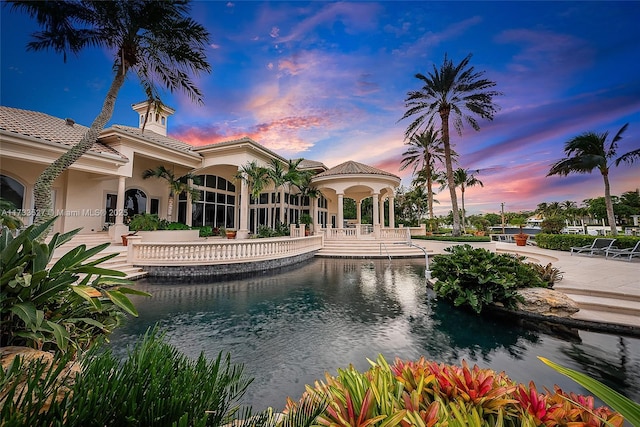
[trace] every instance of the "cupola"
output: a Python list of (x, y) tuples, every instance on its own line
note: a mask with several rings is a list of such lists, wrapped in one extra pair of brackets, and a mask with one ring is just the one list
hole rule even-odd
[[(133, 110), (137, 112), (139, 116), (139, 128), (151, 131), (167, 137), (168, 117), (175, 113), (175, 110), (165, 105), (156, 105), (152, 104), (150, 109), (148, 109), (149, 101), (145, 101), (132, 105)], [(145, 125), (145, 116), (148, 110), (148, 117)]]

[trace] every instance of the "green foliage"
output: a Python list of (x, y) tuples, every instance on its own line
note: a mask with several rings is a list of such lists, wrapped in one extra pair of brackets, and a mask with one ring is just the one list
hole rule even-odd
[[(542, 425), (601, 425), (600, 419), (612, 426), (622, 426), (622, 416), (605, 407), (593, 408), (593, 398), (568, 394), (557, 388), (552, 392), (538, 393), (533, 383), (526, 385), (516, 383), (504, 374), (476, 366), (470, 367), (463, 361), (461, 366), (439, 364), (422, 358), (417, 361), (403, 361), (398, 359), (390, 366), (381, 355), (367, 372), (360, 373), (351, 366), (347, 369), (338, 371), (336, 376), (326, 375), (324, 381), (318, 381), (313, 386), (307, 385), (302, 401), (325, 399), (329, 403), (313, 425), (338, 427), (373, 426), (427, 427), (438, 426), (523, 426), (532, 427)], [(290, 398), (284, 412), (295, 413), (301, 406)]]
[(541, 226), (543, 233), (555, 234), (559, 234), (564, 227), (565, 223), (562, 217), (558, 216), (551, 216), (553, 217), (546, 218), (542, 221)]
[(166, 225), (163, 229), (170, 230), (189, 230), (192, 228), (187, 225), (182, 223), (176, 222), (172, 222), (167, 224)]
[(268, 226), (260, 226), (258, 229), (258, 238), (281, 237), (285, 236), (289, 236), (290, 234), (289, 226), (286, 224), (278, 223), (275, 229)]
[(20, 229), (23, 225), (22, 220), (18, 217), (16, 208), (11, 202), (0, 197), (0, 227), (6, 227), (12, 230)]
[(443, 236), (439, 235), (433, 235), (431, 236), (412, 236), (412, 239), (429, 240), (437, 241), (460, 242), (490, 242), (491, 240), (489, 236), (453, 236), (447, 235)]
[(161, 225), (161, 221), (157, 214), (141, 213), (143, 214), (137, 214), (132, 217), (129, 225), (129, 229), (133, 231), (154, 231), (160, 229)]
[[(193, 229), (198, 229), (199, 231), (199, 237), (209, 237), (214, 235), (213, 227), (209, 226), (202, 226), (200, 227), (193, 227)], [(218, 229), (218, 233), (219, 235), (219, 231)]]
[(529, 287), (546, 287), (545, 283), (533, 268), (528, 264), (524, 262), (524, 257), (507, 254), (497, 254), (481, 248), (475, 249), (469, 245), (457, 245), (445, 249), (449, 254), (434, 255), (431, 267), (433, 277), (438, 279), (434, 285), (434, 289), (437, 294), (453, 302), (455, 306), (468, 306), (479, 314), (486, 305), (501, 303), (510, 308), (515, 306), (518, 298), (517, 289)]
[(312, 217), (308, 214), (303, 214), (302, 216), (301, 214), (299, 221), (302, 224), (306, 224), (304, 225), (309, 226), (312, 222)]
[(115, 253), (93, 260), (109, 243), (89, 249), (81, 245), (69, 251), (49, 268), (54, 250), (72, 238), (79, 230), (63, 234), (56, 233), (48, 244), (38, 242), (38, 238), (51, 226), (55, 218), (42, 224), (30, 226), (15, 238), (4, 228), (0, 237), (0, 295), (1, 345), (24, 345), (45, 350), (58, 349), (63, 351), (87, 348), (97, 339), (111, 332), (120, 322), (125, 312), (134, 315), (138, 314), (126, 294), (147, 294), (122, 286), (132, 282), (122, 279), (124, 273), (99, 267), (101, 263), (114, 257)]
[(562, 271), (555, 267), (550, 263), (545, 266), (539, 264), (533, 263), (528, 264), (537, 272), (540, 277), (546, 284), (548, 288), (552, 288), (555, 283), (563, 279)]
[[(590, 245), (599, 236), (561, 234), (557, 235), (544, 233), (536, 234), (536, 243), (541, 248), (555, 250), (570, 251), (570, 247), (576, 247)], [(618, 235), (613, 245), (621, 249), (628, 248), (633, 248), (640, 239), (639, 237)]]
[(544, 363), (560, 373), (570, 378), (591, 392), (613, 408), (618, 411), (634, 426), (640, 426), (640, 404), (634, 402), (612, 389), (589, 376), (557, 364), (543, 357), (537, 357)]

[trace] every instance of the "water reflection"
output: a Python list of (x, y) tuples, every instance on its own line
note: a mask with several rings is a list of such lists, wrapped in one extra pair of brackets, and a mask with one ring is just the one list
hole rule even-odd
[[(307, 384), (350, 364), (361, 370), (369, 368), (367, 358), (374, 359), (381, 353), (390, 361), (396, 357), (414, 359), (421, 356), (447, 363), (459, 363), (461, 359), (500, 371), (505, 370), (514, 380), (525, 382), (534, 379), (540, 387), (551, 387), (557, 382), (563, 389), (586, 393), (572, 382), (544, 366), (535, 356), (541, 355), (604, 380), (613, 387), (636, 399), (640, 397), (638, 375), (639, 340), (600, 334), (581, 333), (569, 340), (519, 326), (513, 319), (485, 318), (453, 308), (436, 299), (424, 280), (424, 264), (418, 260), (389, 262), (385, 261), (314, 259), (296, 268), (241, 278), (200, 282), (176, 283), (149, 280), (139, 282), (138, 287), (153, 294), (151, 299), (135, 298), (140, 317), (129, 321), (112, 336), (113, 350), (126, 355), (126, 346), (132, 343), (150, 326), (158, 322), (167, 333), (168, 340), (193, 358), (202, 352), (212, 358), (222, 351), (231, 353), (233, 361), (244, 364), (249, 375), (255, 378), (246, 399), (258, 410), (268, 406), (282, 407), (287, 396), (299, 397)], [(603, 344), (613, 339), (616, 344)]]

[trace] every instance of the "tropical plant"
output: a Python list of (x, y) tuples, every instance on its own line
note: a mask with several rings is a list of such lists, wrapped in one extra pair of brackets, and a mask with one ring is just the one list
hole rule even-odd
[[(26, 390), (22, 392), (23, 399), (8, 399), (1, 410), (3, 422), (11, 420), (17, 425), (116, 426), (130, 425), (151, 426), (222, 426), (234, 421), (240, 416), (249, 418), (250, 412), (241, 410), (238, 400), (242, 397), (252, 380), (245, 376), (243, 366), (231, 363), (230, 355), (220, 354), (210, 361), (202, 354), (194, 361), (163, 340), (165, 335), (154, 329), (147, 332), (123, 360), (112, 353), (111, 349), (98, 348), (81, 357), (82, 368), (73, 381), (61, 381), (66, 386), (61, 390), (53, 386), (55, 377), (61, 373), (57, 366), (64, 366), (65, 360), (58, 358), (51, 368), (39, 362), (27, 367), (30, 371), (22, 376), (15, 366), (10, 369), (3, 388), (9, 396), (16, 395), (16, 378), (27, 378)], [(44, 375), (45, 381), (39, 379)]]
[(254, 160), (240, 167), (235, 177), (238, 180), (244, 181), (248, 186), (249, 192), (253, 198), (257, 199), (265, 188), (272, 182), (269, 173), (269, 169), (258, 165), (257, 161)]
[(548, 288), (552, 288), (555, 283), (562, 280), (563, 276), (562, 271), (550, 263), (544, 266), (540, 264), (533, 263), (528, 264), (535, 270), (540, 277), (546, 284)]
[(190, 173), (177, 177), (174, 172), (165, 168), (164, 166), (160, 165), (155, 168), (145, 170), (142, 175), (143, 179), (156, 178), (165, 180), (169, 187), (169, 196), (167, 210), (167, 220), (171, 222), (175, 196), (184, 193), (188, 193), (193, 201), (198, 201), (200, 198), (200, 191), (197, 189), (191, 186), (190, 182), (194, 182), (195, 184), (199, 184), (199, 178)]
[(623, 162), (631, 164), (636, 160), (640, 160), (640, 148), (628, 152), (618, 157), (617, 156), (618, 143), (621, 139), (628, 126), (628, 122), (618, 131), (608, 144), (607, 141), (610, 133), (606, 132), (600, 134), (593, 132), (586, 132), (571, 139), (565, 143), (564, 150), (566, 157), (553, 164), (547, 176), (556, 175), (566, 176), (572, 173), (590, 173), (597, 168), (603, 177), (604, 185), (604, 194), (607, 216), (612, 236), (617, 236), (616, 222), (610, 189), (609, 174), (611, 167), (616, 166)]
[(132, 217), (128, 227), (132, 231), (153, 231), (157, 230), (161, 228), (161, 221), (157, 214), (142, 213), (144, 214), (137, 214)]
[(542, 232), (547, 233), (556, 234), (560, 234), (565, 225), (564, 221), (561, 217), (555, 216), (545, 218), (541, 223)]
[(11, 230), (15, 230), (21, 228), (23, 225), (22, 220), (15, 214), (16, 208), (11, 202), (0, 197), (0, 227), (4, 228), (5, 227)]
[(473, 66), (468, 66), (472, 55), (468, 55), (457, 66), (445, 54), (444, 61), (440, 67), (433, 66), (433, 71), (426, 76), (420, 73), (415, 76), (423, 84), (422, 88), (416, 91), (409, 91), (405, 100), (405, 104), (408, 109), (400, 120), (415, 116), (414, 120), (408, 127), (405, 133), (405, 139), (409, 139), (423, 127), (427, 128), (431, 126), (437, 114), (441, 120), (441, 138), (443, 143), (446, 174), (451, 199), (453, 215), (453, 235), (458, 236), (461, 232), (452, 161), (452, 148), (450, 140), (449, 120), (452, 112), (454, 116), (454, 127), (461, 135), (464, 120), (475, 130), (479, 130), (479, 125), (474, 115), (491, 121), (498, 107), (493, 103), (493, 98), (502, 94), (491, 89), (496, 83), (483, 77), (484, 72), (476, 72)]
[[(522, 426), (531, 427), (545, 425), (623, 426), (623, 417), (606, 407), (594, 408), (593, 398), (564, 392), (556, 387), (553, 392), (538, 393), (534, 383), (527, 385), (516, 383), (504, 373), (469, 365), (463, 360), (461, 366), (441, 364), (421, 358), (416, 361), (405, 361), (398, 359), (390, 366), (381, 354), (368, 371), (361, 373), (352, 366), (346, 369), (339, 369), (336, 377), (326, 374), (324, 381), (317, 381), (313, 386), (307, 385), (301, 402), (328, 401), (327, 405), (313, 425), (337, 427), (370, 426), (430, 427), (443, 425), (455, 427), (472, 426)], [(301, 405), (289, 398), (284, 413), (295, 413)]]
[(109, 243), (87, 249), (85, 245), (78, 246), (65, 254), (49, 267), (55, 250), (78, 233), (79, 229), (63, 234), (56, 233), (48, 244), (38, 242), (39, 238), (51, 225), (55, 217), (42, 224), (30, 226), (14, 238), (7, 229), (3, 229), (0, 238), (0, 292), (1, 342), (3, 346), (8, 345), (27, 346), (45, 350), (58, 349), (62, 351), (84, 349), (111, 332), (120, 322), (125, 313), (137, 316), (136, 310), (126, 294), (149, 295), (125, 286), (132, 282), (122, 279), (125, 273), (100, 267), (100, 264), (114, 257), (116, 252), (93, 260)]
[(531, 287), (546, 287), (547, 285), (533, 267), (524, 262), (525, 257), (508, 254), (497, 254), (481, 248), (474, 248), (468, 244), (454, 246), (444, 249), (448, 254), (434, 255), (431, 266), (432, 276), (437, 279), (434, 285), (434, 290), (436, 294), (452, 302), (456, 306), (467, 306), (479, 314), (486, 305), (500, 303), (509, 308), (513, 308), (518, 300), (517, 289)]
[(444, 149), (442, 146), (442, 141), (439, 136), (439, 131), (437, 131), (431, 126), (419, 134), (412, 135), (406, 144), (410, 147), (402, 154), (402, 158), (400, 170), (403, 170), (412, 165), (414, 175), (419, 171), (424, 178), (427, 191), (429, 215), (429, 219), (434, 219), (433, 204), (433, 173), (436, 166), (436, 162), (444, 163)]
[(165, 1), (125, 0), (107, 1), (93, 0), (45, 2), (35, 2), (27, 0), (11, 0), (12, 10), (20, 9), (34, 18), (44, 30), (33, 33), (33, 40), (28, 43), (27, 50), (39, 51), (51, 49), (57, 53), (62, 53), (65, 61), (68, 53), (77, 54), (87, 47), (103, 47), (113, 54), (113, 80), (107, 93), (101, 110), (82, 139), (45, 169), (37, 179), (34, 188), (35, 207), (38, 213), (36, 224), (45, 223), (52, 215), (51, 187), (55, 179), (92, 147), (102, 130), (113, 114), (116, 98), (130, 70), (136, 74), (150, 102), (160, 100), (158, 82), (172, 92), (177, 89), (184, 91), (193, 101), (202, 102), (202, 94), (191, 79), (189, 73), (196, 76), (202, 72), (210, 72), (211, 68), (205, 57), (209, 34), (205, 28), (188, 16), (190, 9), (188, 2), (183, 0)]
[[(466, 215), (465, 204), (465, 194), (466, 188), (471, 187), (478, 185), (482, 187), (484, 186), (482, 182), (475, 176), (473, 171), (468, 169), (458, 168), (454, 172), (454, 182), (456, 187), (460, 187), (461, 191), (461, 213), (462, 211), (461, 220), (461, 224), (462, 230), (466, 230), (465, 219)], [(443, 187), (445, 187), (449, 184), (447, 180), (442, 181)], [(479, 169), (474, 172), (479, 174)]]

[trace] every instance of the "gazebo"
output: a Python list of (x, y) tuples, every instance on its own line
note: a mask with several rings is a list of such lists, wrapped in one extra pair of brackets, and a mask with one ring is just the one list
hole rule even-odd
[(344, 218), (344, 197), (355, 199), (357, 216), (355, 225), (356, 233), (365, 234), (361, 228), (362, 224), (361, 206), (364, 199), (371, 197), (373, 208), (372, 233), (376, 238), (380, 236), (380, 230), (384, 227), (385, 214), (384, 203), (385, 199), (389, 199), (388, 210), (388, 220), (389, 228), (395, 228), (394, 215), (394, 196), (396, 188), (400, 185), (401, 179), (395, 175), (377, 168), (353, 161), (347, 161), (323, 172), (313, 177), (312, 185), (321, 192), (328, 202), (328, 210), (330, 215), (335, 216), (335, 220), (330, 222), (339, 230), (347, 229)]

